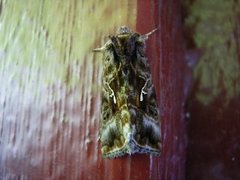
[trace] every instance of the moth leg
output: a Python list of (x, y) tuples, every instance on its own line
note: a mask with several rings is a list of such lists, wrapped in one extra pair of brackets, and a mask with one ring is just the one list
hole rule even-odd
[(109, 84), (110, 83), (105, 83), (107, 89), (106, 89), (109, 94), (109, 96), (113, 98), (113, 101), (115, 105), (116, 103), (116, 97), (113, 90), (112, 89)]

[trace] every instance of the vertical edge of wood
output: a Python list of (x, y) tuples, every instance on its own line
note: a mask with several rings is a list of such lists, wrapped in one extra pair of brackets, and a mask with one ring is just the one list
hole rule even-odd
[(150, 65), (152, 71), (153, 79), (156, 89), (159, 102), (161, 117), (161, 125), (163, 145), (161, 156), (157, 159), (153, 159), (153, 163), (151, 165), (150, 177), (154, 179), (185, 179), (185, 173), (186, 135), (186, 130), (183, 113), (184, 97), (183, 91), (184, 69), (184, 56), (182, 44), (182, 30), (181, 21), (180, 2), (173, 0), (166, 0), (144, 1), (138, 0), (137, 21), (137, 31), (144, 33), (148, 32), (154, 28), (159, 27), (159, 30), (153, 35), (149, 39), (147, 43), (147, 54)]

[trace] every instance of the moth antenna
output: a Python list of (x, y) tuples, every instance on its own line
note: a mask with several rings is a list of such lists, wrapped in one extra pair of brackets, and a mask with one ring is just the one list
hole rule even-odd
[(154, 29), (150, 32), (146, 34), (142, 35), (143, 39), (146, 40), (148, 39), (148, 37), (159, 29), (159, 27), (158, 27)]
[(94, 52), (102, 52), (106, 50), (106, 47), (105, 46), (91, 50)]
[(111, 43), (111, 41), (108, 41), (107, 43), (102, 46), (102, 47), (91, 50), (94, 52), (102, 52), (106, 50), (107, 48)]

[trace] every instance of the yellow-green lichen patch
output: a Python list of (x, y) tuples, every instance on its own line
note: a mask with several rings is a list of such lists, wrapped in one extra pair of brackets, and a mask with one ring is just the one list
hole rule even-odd
[(194, 29), (194, 36), (193, 38), (196, 46), (204, 52), (199, 63), (194, 72), (195, 79), (199, 79), (199, 85), (197, 93), (197, 98), (204, 104), (208, 104), (217, 96), (221, 94), (225, 94), (226, 102), (240, 94), (240, 83), (235, 82), (240, 79), (240, 66), (237, 53), (237, 44), (239, 40), (235, 37), (238, 26), (237, 17), (239, 13), (240, 5), (238, 2), (230, 0), (229, 1), (221, 0), (215, 0), (211, 1), (205, 0), (197, 0), (192, 4), (190, 6), (189, 15), (185, 22), (190, 28)]

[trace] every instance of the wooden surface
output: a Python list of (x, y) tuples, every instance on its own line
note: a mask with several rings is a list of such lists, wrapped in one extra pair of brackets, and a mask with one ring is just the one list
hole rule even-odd
[[(174, 0), (136, 1), (87, 1), (58, 1), (11, 0), (1, 1), (0, 32), (0, 78), (1, 83), (0, 92), (0, 179), (153, 179), (185, 179), (185, 129), (183, 115), (183, 54), (181, 42), (181, 30), (180, 7), (179, 2)], [(110, 160), (101, 158), (98, 137), (98, 131), (100, 112), (100, 94), (102, 71), (101, 55), (93, 55), (91, 50), (103, 44), (108, 34), (115, 32), (116, 28), (121, 25), (126, 25), (141, 33), (146, 33), (160, 25), (159, 31), (152, 35), (147, 44), (147, 52), (156, 88), (160, 108), (163, 140), (163, 149), (160, 157), (154, 157), (147, 155), (139, 155), (127, 156)]]

